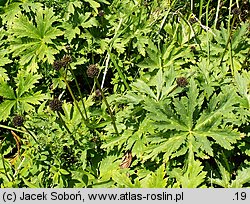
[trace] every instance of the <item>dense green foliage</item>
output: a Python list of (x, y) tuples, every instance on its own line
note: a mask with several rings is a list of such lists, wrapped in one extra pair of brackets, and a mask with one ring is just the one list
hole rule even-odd
[[(200, 1), (196, 4), (192, 1), (130, 0), (10, 0), (1, 2), (0, 9), (0, 173), (0, 184), (1, 188), (12, 187), (125, 187), (149, 188), (250, 187), (250, 80), (249, 61), (250, 57), (249, 18), (249, 0)], [(132, 155), (132, 162), (126, 160), (125, 155)]]

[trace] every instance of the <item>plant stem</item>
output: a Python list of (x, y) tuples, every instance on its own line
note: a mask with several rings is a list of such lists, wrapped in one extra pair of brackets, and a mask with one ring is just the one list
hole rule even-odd
[(57, 113), (63, 125), (69, 134), (72, 135), (72, 134), (68, 128), (63, 120), (61, 115), (59, 111), (57, 111)]
[(5, 139), (5, 137), (3, 141), (1, 141), (0, 145), (1, 151), (0, 149), (1, 155), (1, 157), (2, 161), (5, 174), (8, 180), (11, 181), (11, 179), (9, 178), (5, 164), (4, 157), (2, 151), (2, 143)]
[(81, 111), (76, 99), (67, 81), (66, 77), (62, 72), (61, 75), (62, 75), (64, 80), (67, 87), (74, 102), (82, 118), (86, 125), (87, 125), (87, 122), (84, 116), (83, 115), (82, 111)]
[(102, 90), (99, 82), (97, 78), (95, 77), (94, 79), (96, 84), (100, 91), (106, 105), (110, 114), (110, 115), (112, 122), (114, 128), (117, 135), (118, 137), (119, 135), (119, 133), (117, 127), (116, 128), (115, 118), (108, 103), (106, 98)]
[[(207, 35), (207, 49), (208, 63), (210, 63), (210, 39), (209, 41), (208, 31), (206, 37)], [(208, 17), (209, 13), (209, 8), (210, 0), (209, 0), (206, 7), (206, 27), (208, 27), (208, 19), (209, 15)]]
[(111, 60), (118, 72), (123, 82), (127, 89), (128, 90), (130, 90), (130, 88), (126, 80), (124, 75), (123, 74), (121, 70), (117, 64), (110, 51), (108, 47), (107, 49), (108, 53), (109, 53), (110, 57)]
[(34, 139), (37, 144), (39, 144), (37, 140), (33, 134), (23, 125), (24, 128), (30, 136)]
[(227, 48), (231, 40), (232, 32), (232, 28), (235, 22), (236, 16), (234, 16), (232, 23), (232, 24), (229, 29), (228, 33), (228, 37), (226, 45), (223, 53), (222, 56), (220, 63), (219, 67), (220, 66), (221, 66), (226, 52), (227, 50)]
[[(202, 14), (203, 4), (203, 0), (200, 0), (199, 7), (199, 21), (202, 22)], [(200, 31), (200, 28), (199, 29)]]
[[(180, 12), (178, 12), (178, 16), (188, 25), (194, 34), (194, 39), (196, 43), (197, 44), (198, 44), (200, 50), (202, 51), (202, 48), (197, 37), (197, 35), (191, 24), (188, 22)], [(179, 27), (179, 24), (178, 25)]]
[(216, 29), (218, 19), (220, 6), (220, 0), (218, 0), (216, 12), (216, 15), (214, 23), (214, 29)]
[(0, 124), (0, 127), (3, 128), (7, 129), (12, 130), (23, 133), (25, 134), (26, 132), (15, 128), (3, 125)]
[(72, 137), (75, 144), (77, 144), (78, 143), (76, 139), (74, 137), (70, 130), (69, 130), (67, 126), (63, 120), (63, 119), (59, 111), (57, 111), (57, 115), (58, 114), (61, 121), (63, 125), (67, 131)]
[(80, 99), (82, 103), (84, 111), (85, 117), (86, 117), (86, 121), (89, 122), (88, 116), (87, 115), (87, 111), (84, 103), (82, 94), (79, 86), (75, 76), (72, 69), (70, 65), (68, 65), (68, 66), (73, 77), (78, 91), (80, 95)]

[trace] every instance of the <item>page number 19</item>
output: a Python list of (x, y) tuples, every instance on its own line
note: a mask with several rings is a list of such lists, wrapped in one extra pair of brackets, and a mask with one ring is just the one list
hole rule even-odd
[(235, 196), (236, 198), (232, 200), (246, 200), (246, 192), (239, 192), (241, 193), (237, 192), (236, 191)]

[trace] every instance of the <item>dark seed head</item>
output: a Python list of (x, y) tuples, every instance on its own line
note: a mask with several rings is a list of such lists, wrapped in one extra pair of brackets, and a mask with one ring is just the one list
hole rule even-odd
[(65, 168), (66, 167), (68, 167), (73, 164), (77, 162), (77, 161), (74, 155), (73, 154), (73, 153), (69, 147), (65, 146), (63, 146), (63, 151), (61, 155), (61, 157), (64, 161)]
[(69, 148), (67, 146), (63, 146), (63, 151), (67, 153), (69, 152)]
[(149, 4), (148, 0), (144, 0), (143, 3), (143, 5), (147, 7)]
[(63, 64), (61, 60), (56, 60), (55, 62), (54, 60), (53, 67), (54, 69), (58, 71), (59, 70), (63, 67)]
[(188, 85), (188, 82), (186, 78), (184, 77), (180, 77), (178, 78), (177, 79), (177, 85), (181, 87), (184, 87)]
[(236, 8), (233, 9), (232, 12), (234, 15), (239, 15), (241, 13), (240, 9), (236, 7)]
[(101, 91), (98, 89), (96, 89), (95, 94), (96, 97), (101, 97)]
[(69, 45), (68, 43), (65, 47), (67, 51), (70, 51), (71, 49), (70, 43)]
[(16, 126), (22, 126), (24, 121), (24, 120), (23, 116), (18, 115), (14, 117), (12, 123), (13, 121), (13, 125)]
[(64, 55), (61, 61), (63, 67), (65, 67), (72, 61), (72, 57), (71, 56), (67, 54), (68, 55)]
[(97, 143), (99, 140), (100, 139), (96, 136), (95, 136), (89, 140), (92, 142)]
[(101, 18), (102, 17), (105, 15), (105, 12), (102, 10), (100, 10), (98, 14)]
[(193, 24), (197, 22), (196, 18), (192, 17), (191, 16), (189, 20), (190, 24)]
[(196, 48), (193, 44), (190, 48), (192, 52), (196, 52)]
[(87, 71), (87, 73), (88, 77), (93, 78), (98, 76), (99, 72), (99, 70), (95, 64), (91, 64), (93, 65), (89, 65)]
[(62, 103), (59, 99), (55, 98), (55, 99), (49, 102), (49, 106), (52, 111), (60, 111), (62, 107)]

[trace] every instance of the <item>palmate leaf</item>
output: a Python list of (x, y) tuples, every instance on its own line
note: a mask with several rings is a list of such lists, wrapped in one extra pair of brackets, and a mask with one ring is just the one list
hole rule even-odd
[(118, 171), (114, 171), (112, 175), (112, 179), (117, 183), (118, 187), (134, 188), (135, 187), (134, 185), (126, 174), (127, 173), (121, 173)]
[(173, 86), (173, 83), (175, 79), (175, 72), (173, 68), (172, 68), (167, 71), (163, 71), (162, 69), (159, 69), (157, 73), (148, 80), (149, 81), (139, 79), (135, 82), (132, 84), (132, 88), (137, 92), (139, 92), (143, 94), (148, 95), (156, 101), (158, 101), (162, 100), (172, 93), (175, 93), (181, 89), (177, 90), (174, 84)]
[(0, 88), (0, 96), (1, 96), (7, 99), (15, 99), (16, 97), (14, 92), (12, 88), (9, 86), (8, 85), (6, 82), (2, 82), (4, 83), (1, 83)]
[(114, 172), (118, 170), (120, 161), (116, 160), (119, 159), (115, 156), (108, 156), (101, 161), (99, 170), (100, 172), (100, 178), (102, 181), (106, 181), (110, 179), (112, 177), (113, 173)]
[(35, 71), (37, 67), (35, 64), (39, 62), (43, 62), (47, 60), (49, 63), (53, 63), (54, 59), (54, 54), (58, 53), (57, 49), (53, 47), (54, 43), (51, 41), (64, 33), (56, 27), (52, 26), (53, 23), (58, 20), (53, 11), (52, 8), (50, 9), (45, 8), (45, 9), (40, 8), (35, 11), (35, 19), (31, 20), (23, 14), (18, 14), (13, 23), (9, 29), (9, 35), (8, 39), (10, 43), (9, 51), (15, 56), (20, 56), (20, 64), (23, 65), (28, 64), (28, 70)]
[(237, 174), (236, 179), (232, 182), (231, 187), (234, 188), (243, 188), (243, 185), (247, 183), (250, 183), (250, 167), (246, 168), (245, 168), (241, 170), (237, 171)]
[(194, 160), (194, 156), (193, 152), (189, 152), (189, 157), (187, 161), (188, 165), (187, 171), (183, 174), (183, 176), (179, 178), (180, 183), (183, 188), (196, 188), (200, 186), (203, 183), (206, 176), (206, 172), (202, 171), (203, 168), (200, 161)]
[(179, 134), (177, 133), (164, 141), (163, 142), (159, 140), (160, 144), (152, 145), (151, 144), (151, 148), (145, 152), (146, 154), (143, 158), (143, 160), (146, 160), (152, 158), (152, 159), (157, 156), (158, 156), (159, 153), (164, 152), (164, 158), (168, 159), (171, 155), (173, 153), (177, 151), (181, 146), (181, 145), (185, 143), (187, 138), (187, 133), (185, 132), (183, 132)]
[(166, 176), (166, 169), (164, 164), (163, 164), (154, 172), (152, 172), (143, 179), (140, 181), (142, 189), (143, 188), (165, 188), (167, 185), (167, 178), (165, 178)]
[(17, 97), (21, 97), (24, 93), (29, 91), (30, 89), (34, 88), (35, 84), (36, 83), (37, 83), (40, 78), (41, 80), (41, 76), (39, 75), (34, 75), (30, 73), (25, 75), (24, 77), (23, 74), (19, 73), (16, 79), (16, 84), (18, 88), (17, 89)]
[(193, 57), (188, 46), (182, 46), (182, 47), (175, 45), (177, 44), (175, 40), (172, 43), (168, 44), (167, 43), (162, 46), (162, 49), (158, 48), (150, 41), (148, 42), (149, 46), (146, 52), (147, 52), (148, 57), (144, 59), (141, 63), (137, 65), (142, 68), (147, 68), (151, 71), (155, 70), (156, 69), (161, 69), (166, 70), (170, 67), (172, 66), (179, 67), (184, 64), (188, 61), (192, 61)]
[(224, 148), (229, 150), (233, 148), (232, 144), (236, 143), (239, 138), (240, 140), (240, 133), (239, 133), (228, 128), (229, 129), (222, 129), (224, 130), (217, 129), (216, 131), (215, 127), (213, 130), (207, 131), (194, 131), (193, 133), (197, 140), (197, 142), (201, 142), (202, 146), (200, 148), (206, 152), (209, 155), (213, 156), (213, 153), (210, 151), (212, 150), (210, 146), (211, 146), (212, 143), (208, 140), (204, 138), (206, 138), (209, 137), (213, 139), (214, 139), (215, 142)]
[(180, 115), (180, 119), (188, 128), (190, 130), (193, 128), (194, 122), (193, 114), (196, 109), (198, 105), (200, 106), (203, 99), (202, 94), (199, 99), (198, 101), (198, 98), (199, 92), (194, 80), (191, 80), (189, 90), (187, 94), (187, 97), (183, 98), (180, 100), (174, 99), (175, 108), (176, 112)]
[(203, 111), (203, 112), (198, 120), (195, 128), (193, 129), (196, 130), (208, 129), (215, 125), (217, 121), (218, 122), (222, 120), (222, 116), (226, 117), (231, 115), (229, 114), (234, 110), (234, 105), (238, 103), (235, 91), (232, 86), (225, 86), (223, 92), (222, 92), (218, 95), (213, 95), (213, 96), (210, 101), (209, 101), (207, 110)]
[(152, 98), (157, 99), (156, 95), (154, 93), (150, 87), (142, 80), (137, 80), (133, 85), (135, 90), (137, 90), (142, 93), (144, 93), (152, 97)]
[(217, 179), (212, 179), (212, 183), (220, 186), (226, 188), (243, 188), (243, 185), (247, 183), (250, 183), (250, 168), (245, 168), (238, 170), (236, 174), (236, 177), (233, 181), (231, 175), (222, 164), (218, 161), (216, 161), (218, 165), (220, 171), (221, 179), (215, 178)]
[(218, 185), (225, 188), (231, 187), (230, 186), (231, 175), (230, 174), (222, 164), (217, 160), (216, 159), (216, 163), (218, 164), (219, 172), (220, 170), (221, 179), (217, 178), (213, 179), (212, 177), (211, 179), (211, 183), (214, 184)]
[(2, 82), (9, 80), (8, 74), (6, 73), (7, 71), (3, 68), (0, 67), (0, 83), (4, 83)]
[(250, 107), (250, 92), (249, 88), (250, 84), (250, 73), (245, 71), (244, 69), (242, 72), (242, 75), (238, 73), (235, 74), (235, 81), (237, 88), (238, 91), (241, 96), (245, 98), (246, 103), (244, 103), (244, 105), (248, 110)]
[(26, 74), (20, 71), (17, 76), (15, 80), (17, 83), (17, 87), (15, 91), (6, 83), (4, 82), (0, 84), (0, 96), (4, 97), (5, 101), (0, 104), (0, 121), (4, 121), (8, 118), (10, 114), (13, 107), (15, 111), (20, 112), (27, 112), (34, 108), (33, 105), (35, 105), (39, 104), (44, 100), (49, 98), (46, 94), (42, 94), (41, 91), (33, 92), (35, 82), (36, 83), (38, 83), (38, 81), (41, 77), (39, 75), (33, 74), (35, 75), (29, 74), (31, 73)]
[(39, 91), (32, 94), (25, 94), (21, 97), (18, 99), (18, 103), (21, 108), (27, 112), (35, 107), (31, 106), (33, 105), (36, 105), (41, 104), (42, 100), (43, 102), (44, 100), (50, 98), (45, 94), (40, 93), (43, 91)]
[[(211, 97), (210, 101), (208, 101), (207, 106), (202, 108), (202, 104), (204, 100), (204, 94), (200, 92), (193, 78), (191, 79), (189, 85), (187, 96), (181, 97), (180, 99), (174, 98), (173, 103), (168, 99), (157, 102), (151, 98), (147, 97), (144, 97), (144, 109), (148, 111), (148, 116), (151, 121), (153, 127), (157, 130), (161, 132), (162, 138), (167, 130), (171, 136), (171, 137), (159, 141), (158, 145), (151, 144), (146, 151), (147, 155), (143, 158), (146, 159), (154, 158), (161, 152), (165, 152), (164, 158), (169, 158), (172, 154), (179, 155), (181, 145), (186, 145), (191, 141), (193, 148), (193, 150), (198, 153), (201, 151), (208, 155), (213, 156), (212, 144), (217, 143), (222, 147), (229, 150), (232, 149), (232, 144), (235, 144), (240, 137), (240, 133), (236, 131), (232, 131), (232, 128), (224, 124), (224, 121), (234, 121), (235, 115), (234, 113), (235, 105), (239, 103), (236, 96), (235, 91), (232, 87), (225, 86), (219, 94)], [(196, 155), (203, 157), (201, 153)], [(149, 137), (148, 142), (152, 142)], [(178, 138), (177, 142), (174, 138)]]
[(147, 58), (140, 63), (139, 62), (138, 67), (143, 68), (149, 68), (151, 72), (152, 71), (155, 69), (160, 68), (162, 68), (162, 54), (160, 50), (150, 41), (147, 43), (149, 44), (149, 48), (147, 50), (148, 58)]
[(16, 103), (16, 101), (14, 100), (7, 100), (3, 102), (0, 105), (0, 121), (5, 121), (8, 117), (10, 114), (11, 110)]
[(149, 98), (145, 98), (144, 101), (144, 109), (148, 111), (149, 111), (149, 118), (156, 122), (154, 123), (155, 127), (159, 128), (159, 129), (167, 131), (168, 130), (177, 130), (188, 131), (188, 129), (186, 125), (181, 120), (177, 118), (174, 111), (167, 107), (170, 105), (169, 102), (165, 100), (165, 101), (156, 102), (153, 100)]

